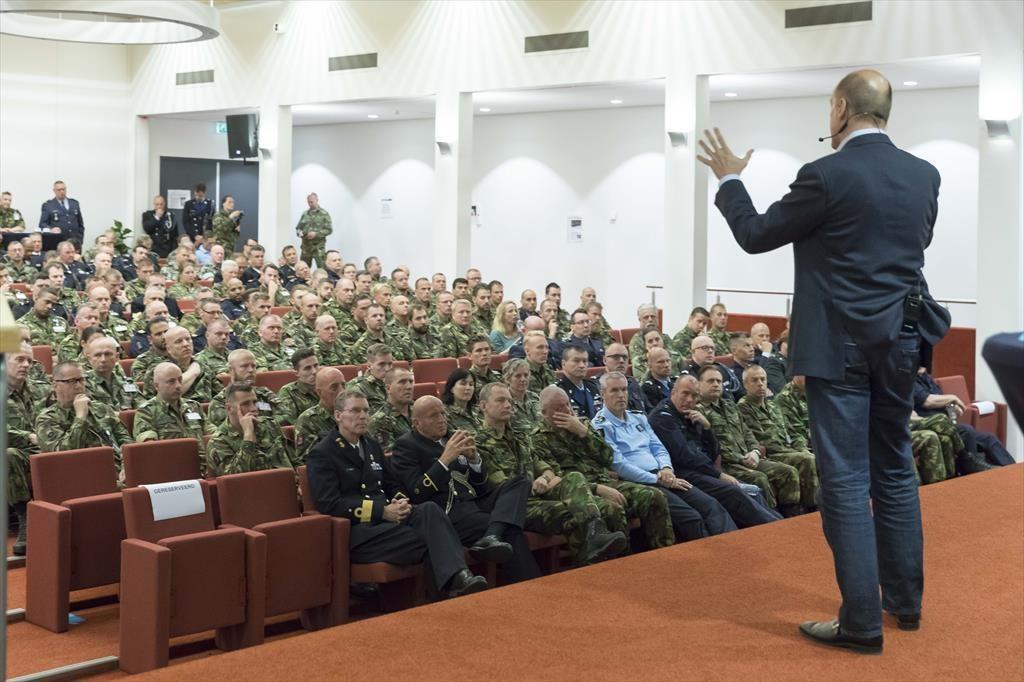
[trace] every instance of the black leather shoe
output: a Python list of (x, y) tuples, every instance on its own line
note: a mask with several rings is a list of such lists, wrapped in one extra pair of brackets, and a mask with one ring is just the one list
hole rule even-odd
[(482, 591), (488, 587), (487, 579), (482, 576), (477, 576), (467, 569), (462, 569), (453, 576), (448, 582), (446, 588), (450, 597), (458, 597)]
[(481, 538), (472, 546), (468, 550), (471, 556), (478, 561), (489, 562), (499, 564), (504, 563), (511, 559), (513, 555), (513, 547), (508, 543), (504, 542), (494, 535), (486, 535)]
[(993, 467), (986, 462), (983, 458), (976, 454), (966, 452), (957, 459), (957, 468), (960, 475), (967, 475), (991, 470)]
[(873, 654), (881, 654), (883, 646), (883, 636), (867, 638), (855, 637), (842, 633), (837, 619), (830, 621), (806, 621), (799, 626), (800, 633), (811, 640), (823, 645), (849, 649), (858, 653)]
[(909, 631), (916, 631), (920, 629), (920, 625), (921, 613), (915, 613), (913, 614), (893, 614), (897, 621), (897, 625), (900, 630)]

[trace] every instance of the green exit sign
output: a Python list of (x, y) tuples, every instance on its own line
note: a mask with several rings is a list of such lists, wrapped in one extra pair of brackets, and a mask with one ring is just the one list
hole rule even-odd
[(227, 126), (226, 122), (216, 122), (216, 134), (227, 134)]

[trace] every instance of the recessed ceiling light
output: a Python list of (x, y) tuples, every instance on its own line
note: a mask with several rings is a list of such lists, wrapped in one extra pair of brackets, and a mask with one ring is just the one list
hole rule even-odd
[(478, 110), (483, 113), (488, 113), (492, 111), (492, 109), (488, 107), (482, 107)]
[(734, 98), (738, 96), (738, 93), (734, 92), (728, 92), (724, 93), (724, 96), (730, 98)]
[(375, 119), (379, 118), (379, 115), (377, 114), (369, 114), (368, 113), (367, 118), (371, 119)]
[(622, 104), (623, 102), (623, 100), (619, 99), (615, 98), (617, 99), (611, 99), (610, 102), (612, 104)]
[(918, 85), (918, 81), (909, 80), (903, 82), (903, 85), (909, 87), (913, 87)]

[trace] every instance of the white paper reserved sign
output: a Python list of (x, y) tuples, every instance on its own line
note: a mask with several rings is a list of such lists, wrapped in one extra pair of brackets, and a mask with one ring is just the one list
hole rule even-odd
[(199, 480), (185, 480), (181, 481), (142, 485), (149, 493), (155, 521), (159, 521), (204, 513), (205, 509), (205, 502)]

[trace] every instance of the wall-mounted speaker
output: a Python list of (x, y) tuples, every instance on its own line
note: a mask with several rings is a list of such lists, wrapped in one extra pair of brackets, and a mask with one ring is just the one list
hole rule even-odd
[(258, 123), (256, 114), (226, 115), (227, 137), (229, 152), (229, 158), (256, 158), (258, 154)]

